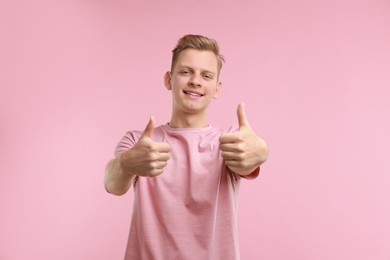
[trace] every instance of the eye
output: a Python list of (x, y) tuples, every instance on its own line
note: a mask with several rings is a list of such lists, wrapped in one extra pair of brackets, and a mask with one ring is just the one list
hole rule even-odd
[(205, 74), (202, 76), (208, 80), (212, 80), (213, 78), (214, 77), (210, 74)]
[(184, 70), (180, 71), (180, 74), (183, 75), (189, 75), (190, 73), (190, 71), (188, 70)]

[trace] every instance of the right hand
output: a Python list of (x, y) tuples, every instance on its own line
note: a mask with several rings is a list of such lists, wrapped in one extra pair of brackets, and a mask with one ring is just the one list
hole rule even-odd
[(170, 159), (170, 144), (163, 142), (154, 142), (151, 138), (154, 126), (155, 119), (152, 115), (145, 129), (143, 134), (133, 148), (121, 154), (120, 159), (120, 165), (123, 171), (128, 174), (141, 176), (152, 177), (160, 175), (163, 172), (168, 160)]

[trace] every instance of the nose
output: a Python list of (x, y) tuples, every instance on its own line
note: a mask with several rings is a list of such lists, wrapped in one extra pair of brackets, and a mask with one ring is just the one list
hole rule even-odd
[(188, 82), (189, 86), (196, 87), (200, 87), (201, 85), (200, 77), (198, 74), (197, 76), (195, 72), (194, 74), (192, 74)]

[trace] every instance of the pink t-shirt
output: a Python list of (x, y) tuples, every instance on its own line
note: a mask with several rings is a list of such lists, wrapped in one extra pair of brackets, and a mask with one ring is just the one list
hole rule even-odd
[[(224, 131), (210, 126), (206, 128), (172, 128), (167, 125), (163, 125), (153, 129), (152, 140), (160, 142), (167, 142), (171, 146), (170, 159), (163, 173), (155, 178), (143, 177), (138, 177), (134, 185), (134, 196), (133, 213), (125, 260), (215, 260), (219, 259), (228, 260), (239, 260), (239, 248), (237, 226), (237, 212), (240, 177), (232, 172), (226, 167), (220, 154), (219, 145), (219, 137)], [(116, 156), (134, 145), (143, 133), (139, 131), (129, 131), (122, 139), (115, 150)], [(259, 169), (247, 177), (253, 178), (258, 175)]]

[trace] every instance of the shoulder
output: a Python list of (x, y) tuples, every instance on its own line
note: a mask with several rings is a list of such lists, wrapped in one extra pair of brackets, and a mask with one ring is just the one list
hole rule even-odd
[[(132, 148), (138, 141), (141, 137), (143, 133), (143, 131), (139, 130), (128, 130), (122, 137), (118, 143), (115, 149), (115, 156), (117, 156), (123, 152), (127, 150)], [(163, 131), (161, 126), (160, 126), (153, 129), (152, 139), (156, 139), (153, 137), (163, 135)]]
[(129, 149), (135, 145), (141, 136), (142, 134), (142, 132), (137, 130), (130, 130), (125, 133), (117, 144), (116, 148), (114, 153), (116, 157), (120, 155), (123, 152)]
[(125, 133), (120, 142), (125, 143), (133, 144), (137, 142), (142, 135), (143, 132), (139, 130), (130, 130)]
[[(136, 144), (141, 137), (143, 133), (143, 131), (139, 130), (128, 130), (122, 137), (118, 143), (115, 152), (116, 155), (118, 155), (122, 152), (131, 148)], [(154, 127), (152, 135), (152, 139), (155, 140), (161, 139), (162, 135), (163, 137), (165, 133), (163, 126), (159, 126), (155, 128)]]

